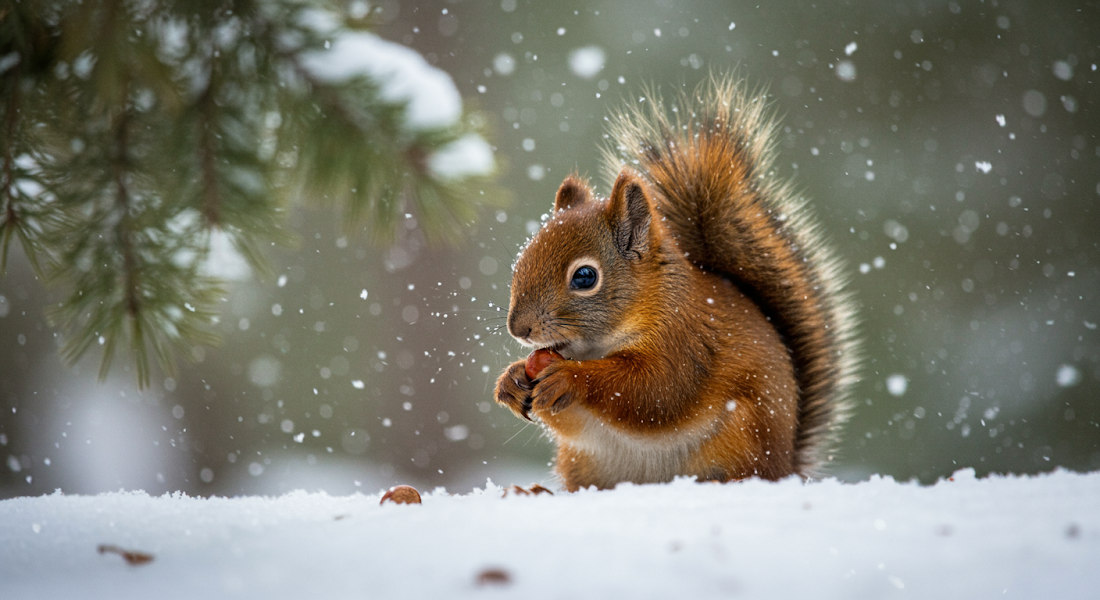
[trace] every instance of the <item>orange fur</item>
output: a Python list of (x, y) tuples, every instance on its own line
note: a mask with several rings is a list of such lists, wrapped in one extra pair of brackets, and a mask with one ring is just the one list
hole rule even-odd
[[(567, 359), (553, 362), (532, 382), (523, 371), (524, 361), (512, 364), (498, 380), (495, 399), (521, 417), (540, 421), (558, 444), (556, 470), (566, 488), (611, 487), (622, 481), (657, 482), (683, 475), (722, 482), (756, 476), (773, 480), (796, 472), (809, 477), (826, 458), (831, 439), (843, 419), (847, 393), (854, 379), (855, 353), (850, 302), (845, 298), (837, 265), (788, 185), (769, 176), (772, 123), (759, 100), (750, 98), (731, 79), (713, 81), (693, 98), (683, 97), (671, 116), (653, 93), (646, 109), (622, 113), (613, 128), (617, 154), (609, 154), (618, 173), (609, 198), (600, 201), (583, 179), (567, 177), (556, 195), (554, 214), (528, 244), (515, 263), (508, 323), (510, 333), (528, 347), (554, 349)], [(596, 284), (586, 288), (586, 277), (577, 278), (582, 267), (597, 271)]]

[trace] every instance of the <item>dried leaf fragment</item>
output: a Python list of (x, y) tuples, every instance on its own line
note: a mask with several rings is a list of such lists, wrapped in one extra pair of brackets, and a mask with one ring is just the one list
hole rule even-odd
[(477, 575), (476, 582), (478, 586), (505, 586), (511, 584), (511, 576), (506, 570), (499, 568), (488, 568), (483, 570)]
[(128, 564), (136, 566), (146, 564), (153, 561), (154, 557), (152, 554), (138, 551), (126, 550), (114, 545), (108, 544), (100, 544), (97, 548), (98, 553), (102, 554), (109, 553), (119, 554)]
[(524, 488), (518, 485), (514, 485), (505, 489), (502, 497), (506, 497), (510, 493), (514, 495), (538, 495), (544, 493), (553, 495), (552, 491), (539, 484), (535, 483), (528, 488)]

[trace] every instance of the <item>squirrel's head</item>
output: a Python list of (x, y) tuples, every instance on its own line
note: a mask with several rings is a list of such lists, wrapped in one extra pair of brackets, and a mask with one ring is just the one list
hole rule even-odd
[(567, 358), (578, 360), (601, 358), (630, 342), (639, 326), (636, 300), (646, 289), (656, 268), (659, 245), (650, 194), (644, 180), (631, 170), (625, 168), (615, 182), (610, 198), (603, 200), (597, 198), (586, 182), (574, 176), (567, 177), (557, 192), (553, 214), (530, 241), (517, 260), (513, 272), (508, 320), (509, 333), (524, 345), (535, 348), (552, 348)]

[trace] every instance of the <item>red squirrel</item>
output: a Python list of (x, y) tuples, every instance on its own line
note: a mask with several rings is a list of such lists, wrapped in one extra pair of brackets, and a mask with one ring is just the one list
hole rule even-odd
[(495, 399), (521, 418), (541, 423), (558, 446), (554, 468), (565, 489), (610, 488), (621, 482), (664, 482), (681, 475), (722, 482), (753, 477), (775, 480), (793, 474), (812, 478), (829, 459), (840, 426), (846, 417), (858, 359), (853, 302), (846, 291), (843, 269), (790, 183), (777, 178), (772, 168), (776, 123), (761, 95), (752, 95), (732, 76), (714, 78), (669, 106), (654, 94), (616, 114), (604, 157), (615, 177), (609, 198), (599, 199), (587, 181), (573, 174), (557, 190), (552, 213), (514, 262), (507, 324), (509, 333), (523, 345), (541, 351), (534, 379), (527, 374), (527, 360), (513, 362), (497, 380)]

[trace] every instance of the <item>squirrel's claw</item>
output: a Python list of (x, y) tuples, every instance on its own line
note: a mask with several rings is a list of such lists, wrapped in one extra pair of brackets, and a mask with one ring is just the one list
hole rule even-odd
[(569, 366), (571, 361), (557, 361), (546, 368), (540, 377), (534, 381), (534, 389), (531, 396), (531, 409), (535, 412), (548, 412), (552, 416), (556, 415), (570, 406), (574, 398), (583, 396), (584, 376), (575, 372)]
[(552, 416), (556, 415), (570, 406), (575, 398), (584, 398), (586, 380), (583, 372), (577, 373), (575, 367), (580, 364), (573, 361), (555, 361), (543, 370), (539, 378), (532, 380), (527, 377), (525, 361), (517, 361), (508, 367), (498, 379), (495, 392), (496, 401), (524, 420), (533, 421), (532, 414)]
[(510, 410), (519, 417), (529, 421), (533, 419), (528, 415), (532, 404), (531, 391), (534, 385), (527, 377), (525, 371), (525, 361), (517, 361), (508, 367), (498, 380), (496, 385), (495, 396), (496, 401)]

